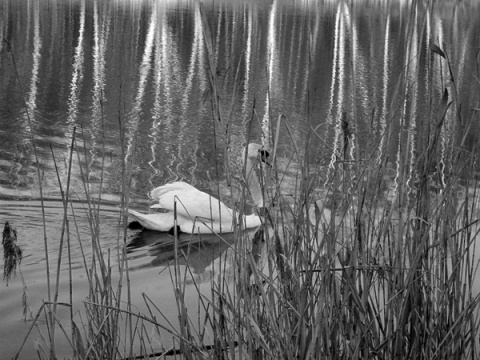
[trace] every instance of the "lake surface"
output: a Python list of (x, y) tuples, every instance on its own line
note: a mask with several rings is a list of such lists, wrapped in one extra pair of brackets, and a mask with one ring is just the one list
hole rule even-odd
[[(57, 260), (63, 216), (60, 188), (66, 189), (72, 140), (76, 140), (68, 189), (79, 232), (70, 240), (74, 274), (74, 298), (80, 305), (87, 293), (80, 243), (88, 244), (90, 231), (85, 185), (88, 178), (88, 192), (101, 199), (99, 232), (104, 251), (117, 252), (124, 240), (133, 245), (128, 253), (134, 306), (143, 309), (142, 292), (149, 294), (175, 319), (176, 308), (169, 270), (165, 270), (172, 258), (172, 237), (138, 230), (123, 230), (120, 212), (123, 187), (122, 168), (130, 178), (130, 207), (146, 211), (148, 190), (168, 181), (185, 180), (205, 190), (218, 192), (230, 204), (226, 160), (240, 164), (240, 150), (247, 141), (262, 142), (269, 149), (278, 132), (277, 157), (287, 161), (295, 148), (306, 150), (313, 170), (326, 180), (330, 163), (340, 156), (357, 163), (388, 153), (393, 178), (403, 165), (412, 178), (415, 168), (396, 162), (402, 150), (408, 143), (414, 161), (436, 121), (430, 116), (447, 88), (449, 99), (461, 99), (450, 108), (440, 135), (442, 146), (453, 143), (468, 149), (477, 141), (479, 125), (478, 45), (480, 41), (480, 26), (477, 3), (444, 1), (428, 11), (407, 1), (385, 2), (361, 0), (350, 5), (342, 1), (206, 1), (203, 6), (215, 51), (209, 52), (199, 4), (191, 1), (0, 0), (0, 193), (0, 225), (8, 221), (16, 229), (23, 254), (21, 273), (27, 286), (31, 310), (35, 313), (47, 295), (41, 194), (47, 201), (44, 205), (50, 256)], [(3, 354), (9, 358), (16, 353), (31, 323), (23, 321), (21, 276), (18, 271), (16, 277), (0, 285), (0, 341)], [(228, 247), (209, 238), (193, 252), (190, 260), (200, 280), (208, 283), (210, 264)], [(342, 154), (342, 136), (346, 125), (355, 138), (349, 154)], [(32, 335), (20, 358), (28, 359), (36, 356), (33, 341)], [(61, 278), (61, 297), (68, 294), (68, 277)], [(438, 162), (447, 164), (447, 152), (438, 155)], [(442, 182), (442, 167), (436, 175)], [(432, 52), (433, 43), (441, 49)], [(212, 93), (212, 80), (218, 93)], [(460, 134), (469, 128), (464, 140)]]

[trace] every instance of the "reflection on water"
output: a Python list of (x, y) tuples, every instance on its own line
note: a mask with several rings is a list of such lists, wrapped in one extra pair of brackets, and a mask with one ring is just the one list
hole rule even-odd
[[(181, 234), (177, 243), (173, 236), (169, 234), (146, 230), (142, 230), (134, 235), (127, 246), (131, 265), (130, 270), (136, 271), (146, 267), (161, 267), (165, 268), (174, 265), (189, 266), (192, 274), (198, 276), (196, 280), (201, 282), (211, 280), (205, 272), (214, 262), (233, 245), (234, 235), (230, 234), (215, 235), (203, 234), (199, 235)], [(146, 262), (145, 258), (147, 254), (151, 261)], [(135, 266), (137, 258), (139, 263)]]
[[(215, 59), (222, 115), (228, 122), (228, 132), (213, 120), (203, 26), (196, 2), (103, 2), (84, 0), (73, 3), (55, 1), (55, 13), (45, 12), (42, 3), (3, 1), (1, 31), (14, 53), (2, 43), (0, 76), (2, 157), (0, 182), (2, 194), (36, 196), (37, 181), (32, 162), (26, 113), (34, 120), (36, 141), (40, 152), (40, 165), (46, 169), (52, 168), (51, 145), (59, 159), (64, 159), (74, 124), (80, 129), (78, 145), (87, 147), (90, 172), (98, 175), (102, 151), (107, 153), (107, 190), (113, 194), (120, 189), (118, 172), (123, 161), (132, 162), (133, 193), (140, 195), (166, 180), (183, 179), (206, 184), (207, 173), (223, 176), (223, 156), (227, 141), (233, 149), (239, 147), (251, 125), (253, 138), (269, 142), (279, 114), (285, 115), (288, 127), (280, 125), (280, 154), (288, 153), (292, 143), (300, 143), (309, 134), (309, 149), (321, 166), (331, 163), (341, 154), (342, 113), (353, 127), (349, 159), (356, 161), (373, 152), (388, 153), (393, 162), (406, 140), (410, 141), (411, 162), (415, 161), (415, 153), (425, 135), (425, 116), (447, 86), (451, 98), (461, 96), (465, 105), (449, 113), (449, 123), (442, 135), (446, 145), (455, 133), (455, 111), (468, 121), (476, 104), (474, 84), (464, 75), (476, 71), (474, 50), (478, 34), (478, 22), (474, 20), (468, 28), (462, 26), (471, 13), (466, 5), (439, 4), (432, 12), (425, 12), (420, 4), (414, 12), (407, 4), (398, 3), (382, 6), (350, 6), (343, 2), (314, 2), (301, 6), (291, 6), (278, 0), (270, 4), (204, 4), (215, 41)], [(456, 88), (450, 87), (447, 62), (428, 50), (431, 43), (439, 44), (448, 53)], [(50, 171), (45, 171), (45, 190), (53, 194), (58, 193)], [(13, 66), (13, 53), (26, 100), (25, 107)]]
[(67, 131), (65, 134), (65, 138), (71, 138), (71, 133), (73, 128), (76, 124), (79, 110), (78, 110), (80, 98), (80, 90), (82, 85), (83, 75), (84, 51), (85, 18), (85, 3), (83, 0), (80, 5), (79, 26), (77, 44), (74, 50), (74, 55), (72, 67), (72, 73), (70, 85), (70, 93), (68, 101), (68, 119), (67, 117), (68, 125)]
[[(42, 208), (40, 201), (10, 201), (0, 200), (0, 218), (10, 222), (17, 231), (18, 235), (18, 242), (21, 246), (24, 253), (25, 259), (23, 266), (45, 267), (45, 258), (43, 243), (43, 233), (44, 225), (41, 214)], [(96, 220), (89, 215), (88, 205), (80, 202), (73, 202), (68, 211), (68, 218), (71, 223), (72, 260), (73, 268), (83, 268), (82, 251), (88, 256), (91, 249), (88, 245), (91, 239), (89, 223)], [(59, 241), (61, 233), (64, 210), (63, 203), (59, 201), (45, 201), (43, 207), (47, 221), (46, 227), (47, 231), (46, 235), (51, 241), (49, 252), (52, 256), (57, 256), (59, 251)], [(100, 235), (105, 246), (115, 248), (117, 244), (116, 239), (111, 235), (118, 232), (119, 212), (117, 207), (103, 205), (100, 212), (103, 220)], [(84, 244), (85, 248), (81, 249), (79, 244)], [(67, 268), (68, 264), (64, 263), (62, 268)], [(75, 221), (77, 221), (78, 228), (75, 228)]]
[[(448, 101), (456, 99), (447, 112), (445, 125), (439, 129), (440, 145), (432, 175), (440, 189), (454, 158), (452, 153), (460, 148), (467, 153), (478, 139), (478, 116), (477, 51), (480, 34), (477, 3), (467, 2), (435, 2), (428, 12), (420, 2), (316, 1), (205, 2), (204, 7), (214, 46), (213, 56), (222, 123), (215, 120), (204, 26), (197, 1), (101, 1), (95, 0), (55, 1), (0, 0), (0, 189), (0, 216), (1, 222), (9, 221), (21, 234), (20, 243), (24, 248), (24, 275), (39, 286), (43, 280), (42, 223), (37, 200), (39, 196), (39, 166), (43, 192), (55, 201), (47, 203), (48, 238), (54, 243), (59, 236), (63, 211), (53, 155), (59, 168), (59, 179), (65, 185), (71, 140), (75, 126), (78, 152), (72, 158), (71, 198), (77, 201), (80, 237), (89, 236), (87, 211), (81, 207), (86, 191), (102, 191), (102, 197), (118, 204), (124, 164), (131, 170), (132, 206), (145, 206), (147, 191), (166, 181), (183, 179), (210, 190), (210, 179), (220, 182), (220, 194), (233, 203), (226, 185), (224, 159), (237, 163), (236, 155), (247, 137), (270, 146), (278, 131), (278, 163), (289, 163), (294, 148), (308, 150), (312, 171), (319, 174), (323, 183), (338, 170), (388, 160), (389, 180), (407, 178), (414, 194), (417, 165), (438, 122), (434, 115), (444, 91), (448, 90)], [(171, 237), (147, 232), (128, 232), (126, 241), (130, 241), (130, 259), (134, 275), (152, 280), (142, 286), (155, 286), (159, 268), (170, 264), (176, 248)], [(228, 252), (229, 243), (205, 238), (200, 241), (184, 240), (176, 250), (184, 253), (200, 278), (210, 266)], [(102, 240), (106, 249), (117, 249), (119, 213), (115, 205), (102, 213)], [(20, 319), (11, 314), (16, 298), (9, 292), (7, 305), (2, 310), (11, 325)], [(79, 246), (73, 249), (75, 268), (82, 269)], [(435, 43), (447, 54), (444, 58), (430, 50)], [(31, 133), (35, 139), (39, 159), (37, 165), (32, 148)]]

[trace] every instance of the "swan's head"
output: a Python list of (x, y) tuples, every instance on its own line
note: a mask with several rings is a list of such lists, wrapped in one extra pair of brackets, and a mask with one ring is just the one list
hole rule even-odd
[(271, 164), (269, 162), (268, 156), (269, 158), (269, 153), (262, 145), (255, 143), (250, 143), (244, 150), (243, 159), (245, 159), (245, 151), (247, 152), (246, 154), (246, 158), (247, 162), (252, 161), (259, 160), (267, 164)]
[(257, 207), (260, 208), (264, 207), (263, 187), (260, 183), (258, 178), (254, 170), (255, 165), (257, 161), (260, 161), (270, 165), (268, 157), (270, 156), (267, 150), (265, 150), (263, 146), (256, 143), (251, 143), (244, 149), (243, 156), (243, 161), (247, 160), (245, 164), (248, 188)]

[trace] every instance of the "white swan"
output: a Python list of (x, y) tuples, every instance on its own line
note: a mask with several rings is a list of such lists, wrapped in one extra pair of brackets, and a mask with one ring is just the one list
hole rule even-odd
[[(149, 197), (159, 203), (150, 207), (167, 210), (169, 212), (143, 214), (133, 210), (129, 209), (129, 215), (147, 229), (170, 233), (174, 228), (174, 213), (176, 212), (177, 225), (181, 232), (194, 234), (207, 233), (226, 233), (234, 231), (234, 225), (241, 221), (244, 229), (256, 227), (261, 224), (261, 219), (255, 214), (244, 216), (238, 219), (238, 213), (228, 207), (219, 200), (182, 181), (178, 181), (155, 188), (149, 193)], [(245, 149), (243, 154), (247, 175), (248, 188), (257, 207), (262, 208), (264, 204), (261, 186), (254, 170), (256, 161), (261, 160), (267, 162), (268, 153), (260, 144), (252, 143), (246, 149), (247, 153), (245, 158)]]

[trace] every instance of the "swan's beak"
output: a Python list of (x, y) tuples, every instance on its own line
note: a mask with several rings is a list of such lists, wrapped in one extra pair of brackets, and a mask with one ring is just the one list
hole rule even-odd
[(271, 166), (271, 162), (269, 160), (269, 155), (270, 157), (269, 151), (261, 149), (263, 150), (259, 150), (259, 157), (261, 161), (270, 166)]

